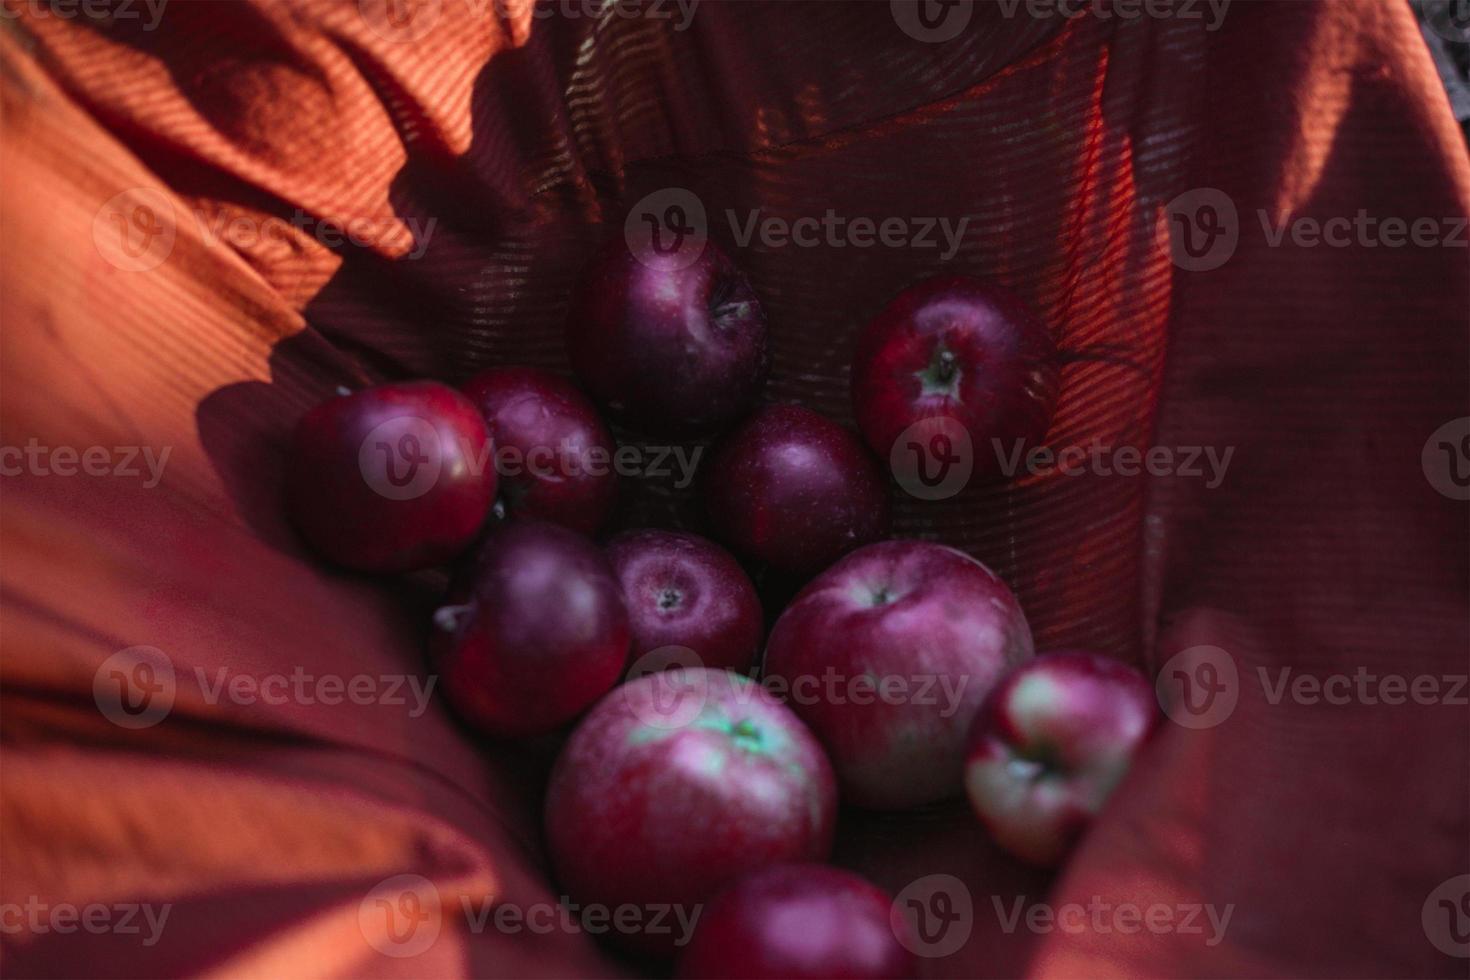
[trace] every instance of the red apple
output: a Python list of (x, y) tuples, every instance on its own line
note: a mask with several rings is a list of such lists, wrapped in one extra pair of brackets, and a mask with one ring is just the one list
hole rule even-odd
[(992, 686), (1009, 669), (1034, 654), (1029, 625), (1013, 593), (993, 572), (966, 554), (944, 546), (920, 541), (887, 541), (867, 546), (847, 556), (810, 582), (775, 623), (765, 654), (766, 681), (816, 733), (830, 753), (847, 802), (875, 809), (897, 809), (929, 803), (959, 794), (966, 735), (973, 717)]
[(750, 873), (717, 895), (703, 911), (691, 942), (680, 955), (675, 975), (686, 980), (824, 980), (828, 978), (905, 978), (916, 970), (915, 957), (898, 940), (890, 923), (891, 897), (855, 873), (818, 864), (785, 864)]
[(565, 528), (543, 522), (510, 522), (489, 534), (475, 562), (453, 583), (449, 603), (437, 612), (430, 652), (448, 698), (465, 720), (487, 734), (506, 736), (546, 733), (575, 718), (615, 685), (624, 668), (630, 641), (628, 618), (616, 578), (602, 553), (590, 541)]
[(698, 661), (688, 663), (670, 656), (667, 662), (748, 671), (755, 659), (762, 636), (762, 609), (752, 584), (735, 559), (716, 544), (698, 536), (681, 532), (645, 529), (622, 533), (609, 542), (605, 550), (621, 585), (630, 616), (633, 639), (632, 662), (652, 670), (664, 665), (641, 659), (658, 651), (679, 648), (692, 652)]
[(996, 686), (975, 720), (969, 743), (964, 782), (973, 808), (999, 844), (1022, 859), (1041, 866), (1059, 863), (1123, 778), (1159, 718), (1154, 687), (1140, 672), (1115, 660), (1087, 651), (1050, 652), (1018, 667)]
[[(628, 903), (647, 913), (655, 907), (677, 907), (667, 924), (697, 916), (700, 904), (743, 873), (778, 862), (825, 860), (832, 842), (837, 798), (832, 770), (818, 743), (790, 710), (747, 677), (719, 669), (687, 668), (651, 673), (623, 685), (602, 700), (575, 729), (554, 766), (545, 802), (546, 841), (559, 880), (575, 902), (615, 908)], [(671, 953), (680, 938), (676, 931), (644, 931), (618, 937), (628, 945), (650, 952)]]
[[(635, 427), (654, 432), (685, 434), (719, 429), (748, 411), (763, 387), (770, 362), (765, 312), (746, 277), (714, 242), (701, 238), (667, 254), (650, 249), (635, 249), (621, 239), (611, 243), (594, 256), (572, 308), (567, 327), (567, 346), (573, 369), (588, 391), (615, 415)], [(698, 246), (697, 256), (690, 261), (690, 247)]]
[(889, 528), (890, 508), (886, 478), (880, 466), (854, 434), (837, 423), (808, 409), (786, 404), (764, 407), (726, 439), (710, 462), (703, 483), (707, 513), (718, 534), (739, 553), (785, 572), (802, 573), (823, 568), (845, 552), (883, 536)]
[(353, 393), (345, 391), (310, 410), (295, 428), (288, 461), (286, 495), (290, 518), (308, 543), (326, 558), (350, 568), (379, 572), (407, 571), (446, 562), (472, 543), (489, 513), (497, 488), (489, 434), (475, 406), (454, 389), (434, 381), (382, 384)]
[(940, 418), (953, 419), (968, 437), (976, 477), (987, 478), (1002, 472), (1002, 461), (1018, 457), (1018, 447), (1032, 448), (1045, 437), (1059, 393), (1059, 366), (1055, 344), (1048, 328), (1018, 297), (999, 287), (960, 275), (930, 278), (902, 292), (871, 321), (860, 336), (852, 371), (852, 392), (856, 420), (869, 445), (884, 459), (890, 459), (901, 436), (910, 440), (949, 434), (918, 424)]
[(615, 447), (612, 437), (589, 400), (570, 383), (546, 371), (523, 367), (501, 367), (484, 371), (464, 386), (464, 392), (482, 411), (494, 443), (501, 497), (510, 516), (548, 520), (589, 535), (603, 525), (617, 498), (617, 476), (612, 466)]

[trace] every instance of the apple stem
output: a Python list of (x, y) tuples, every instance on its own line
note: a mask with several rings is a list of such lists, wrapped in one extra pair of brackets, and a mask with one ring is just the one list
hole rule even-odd
[(941, 347), (937, 353), (935, 369), (935, 375), (940, 384), (948, 384), (953, 378), (955, 373), (957, 361), (955, 354), (946, 348)]
[(464, 619), (471, 611), (472, 607), (466, 603), (457, 605), (448, 605), (438, 608), (433, 615), (433, 622), (436, 628), (445, 632), (454, 632), (459, 628)]
[(748, 751), (759, 751), (763, 741), (760, 730), (754, 722), (749, 719), (743, 719), (731, 726), (730, 732), (731, 736), (737, 745)]
[(958, 397), (957, 389), (962, 372), (960, 361), (957, 355), (940, 340), (927, 365), (915, 374), (921, 385), (922, 394), (926, 396), (935, 396), (952, 399)]

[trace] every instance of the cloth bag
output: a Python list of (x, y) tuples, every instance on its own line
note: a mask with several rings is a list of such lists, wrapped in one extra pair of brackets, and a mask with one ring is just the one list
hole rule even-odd
[[(843, 813), (835, 860), (954, 919), (922, 952), (925, 976), (1464, 976), (1455, 913), (1470, 870), (1470, 724), (1451, 693), (1470, 651), (1470, 443), (1470, 270), (1465, 243), (1470, 164), (1410, 11), (1403, 3), (1086, 4), (733, 3), (597, 5), (445, 0), (9, 5), (0, 26), (3, 185), (0, 200), (0, 423), (7, 452), (0, 526), (3, 645), (0, 906), (37, 912), (45, 927), (0, 933), (8, 975), (563, 976), (637, 972), (584, 932), (474, 925), (486, 902), (525, 909), (558, 900), (538, 839), (540, 794), (557, 739), (512, 746), (476, 740), (435, 699), (330, 703), (320, 678), (422, 678), (424, 633), (443, 575), (377, 580), (323, 568), (288, 529), (279, 503), (282, 449), (294, 420), (337, 386), (412, 375), (456, 381), (491, 363), (566, 367), (561, 325), (584, 259), (637, 209), (691, 194), (709, 230), (747, 271), (770, 312), (775, 354), (769, 399), (798, 401), (850, 423), (847, 377), (855, 332), (893, 293), (928, 274), (957, 271), (1003, 282), (1038, 307), (1069, 356), (1049, 445), (1172, 451), (1137, 476), (1045, 469), (934, 503), (898, 496), (897, 533), (948, 541), (993, 566), (1019, 593), (1042, 649), (1081, 646), (1212, 682), (1225, 699), (1203, 725), (1169, 721), (1070, 862), (1055, 875), (1020, 867), (991, 845), (961, 802), (910, 814)], [(903, 243), (785, 242), (765, 229), (830, 212), (839, 218), (902, 219)], [(690, 492), (628, 480), (620, 522), (699, 525)], [(406, 957), (369, 924), (411, 891), (430, 939)], [(1376, 700), (1388, 675), (1443, 681), (1427, 703)], [(1428, 244), (1384, 245), (1386, 219), (1429, 219)], [(167, 700), (119, 714), (118, 670)], [(109, 928), (54, 929), (63, 906), (104, 907)], [(1293, 684), (1367, 674), (1344, 699), (1312, 698)], [(132, 933), (118, 924), (127, 905), (169, 913), (155, 936), (136, 907)], [(273, 698), (268, 678), (300, 676), (306, 693)], [(1168, 927), (1123, 928), (1130, 904)], [(1232, 455), (1215, 481), (1203, 449)]]

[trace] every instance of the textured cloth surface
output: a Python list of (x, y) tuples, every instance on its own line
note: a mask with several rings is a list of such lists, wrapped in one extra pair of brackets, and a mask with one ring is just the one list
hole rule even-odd
[[(1465, 675), (1470, 650), (1470, 516), (1453, 483), (1470, 461), (1425, 449), (1432, 432), (1470, 414), (1470, 252), (1464, 247), (1470, 176), (1463, 144), (1409, 9), (1398, 2), (1235, 2), (1220, 20), (1126, 15), (1102, 3), (1073, 18), (1028, 16), (1026, 5), (956, 5), (971, 20), (955, 38), (930, 41), (890, 3), (699, 3), (691, 16), (595, 16), (594, 6), (427, 0), (173, 2), (155, 20), (141, 3), (89, 20), (20, 4), (0, 25), (0, 444), (107, 449), (108, 476), (7, 469), (0, 501), (0, 594), (3, 600), (0, 904), (170, 903), (170, 919), (154, 945), (122, 933), (0, 933), (5, 974), (582, 975), (632, 970), (583, 935), (470, 928), (459, 899), (524, 907), (556, 899), (539, 846), (538, 798), (556, 739), (513, 748), (474, 740), (442, 708), (220, 697), (220, 677), (421, 675), (425, 625), (442, 577), (383, 582), (326, 570), (306, 555), (279, 510), (281, 451), (292, 423), (338, 384), (417, 374), (459, 381), (486, 364), (525, 363), (565, 370), (561, 324), (583, 260), (648, 195), (682, 187), (703, 202), (711, 232), (749, 273), (771, 316), (775, 356), (770, 393), (851, 421), (846, 382), (855, 330), (896, 291), (937, 270), (993, 277), (1036, 304), (1070, 356), (1050, 445), (1231, 450), (1225, 478), (1042, 472), (931, 504), (898, 495), (898, 531), (965, 547), (1014, 585), (1043, 647), (1091, 646), (1157, 672), (1179, 650), (1218, 646), (1235, 672), (1233, 713), (1210, 728), (1168, 724), (1071, 863), (1056, 876), (1021, 868), (994, 848), (959, 804), (908, 815), (843, 814), (837, 858), (895, 892), (928, 875), (953, 874), (973, 905), (968, 942), (922, 964), (929, 976), (1320, 975), (1464, 976), (1430, 892), (1470, 869), (1470, 712), (1456, 704), (1331, 703), (1275, 693), (1281, 677)], [(966, 221), (956, 247), (866, 247), (738, 239), (750, 219), (820, 217)], [(438, 939), (413, 959), (381, 955), (363, 933), (375, 884), (405, 872), (426, 877), (445, 907)], [(175, 671), (172, 709), (158, 725), (126, 730), (101, 711), (109, 656), (140, 645), (159, 649)], [(1230, 909), (1227, 929), (1119, 932), (1089, 913), (1050, 930), (1007, 925), (1021, 897), (1026, 904)], [(1234, 253), (1213, 269), (1170, 247), (1171, 217), (1207, 187), (1235, 206)], [(1302, 244), (1282, 224), (1358, 216), (1433, 220), (1439, 245)], [(690, 491), (629, 480), (619, 520), (700, 527)], [(119, 447), (146, 447), (130, 476)]]

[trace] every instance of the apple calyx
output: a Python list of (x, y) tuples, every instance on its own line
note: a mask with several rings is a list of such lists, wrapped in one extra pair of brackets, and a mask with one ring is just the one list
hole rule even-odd
[(732, 276), (719, 279), (712, 290), (708, 306), (711, 320), (715, 327), (722, 330), (732, 323), (737, 323), (747, 315), (750, 305), (746, 284)]
[(762, 748), (764, 741), (760, 730), (750, 719), (743, 719), (731, 726), (729, 732), (730, 738), (737, 746), (748, 751), (756, 751)]
[(1034, 784), (1048, 778), (1063, 774), (1063, 768), (1052, 753), (1043, 749), (1012, 748), (1006, 761), (1006, 770), (1009, 775), (1028, 784)]
[(926, 396), (940, 396), (957, 399), (959, 394), (959, 386), (962, 374), (957, 356), (941, 341), (937, 346), (929, 364), (915, 375), (922, 385), (922, 394)]
[(734, 720), (720, 711), (700, 718), (695, 723), (695, 727), (711, 730), (724, 736), (734, 748), (753, 754), (767, 754), (770, 749), (764, 734), (757, 722), (749, 718)]
[(457, 631), (474, 608), (468, 604), (457, 604), (439, 607), (433, 614), (432, 621), (436, 629), (451, 633)]

